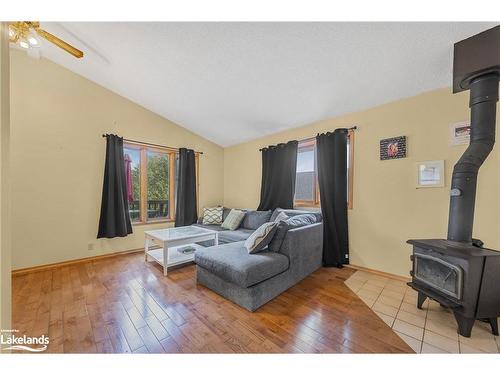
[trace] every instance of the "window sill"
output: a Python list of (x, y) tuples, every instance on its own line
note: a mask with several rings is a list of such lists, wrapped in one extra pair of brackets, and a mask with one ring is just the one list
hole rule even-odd
[(307, 207), (316, 208), (320, 208), (320, 204), (316, 204), (312, 202), (308, 203), (309, 202), (295, 202), (294, 204), (294, 208), (299, 207), (303, 207), (301, 208)]
[(160, 220), (145, 222), (131, 222), (132, 226), (141, 226), (158, 224), (173, 223), (176, 221), (173, 219), (166, 219), (164, 220)]
[[(316, 208), (320, 209), (321, 207), (321, 205), (320, 204), (316, 204), (310, 203), (310, 204), (301, 202), (303, 203), (294, 203), (294, 208)], [(348, 204), (348, 210), (353, 210), (353, 208), (352, 204)]]

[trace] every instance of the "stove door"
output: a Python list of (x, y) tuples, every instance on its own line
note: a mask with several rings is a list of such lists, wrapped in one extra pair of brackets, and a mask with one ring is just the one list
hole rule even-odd
[(414, 256), (414, 266), (413, 275), (414, 279), (431, 287), (441, 293), (452, 297), (458, 300), (462, 300), (463, 278), (463, 272), (462, 268), (456, 265), (439, 258), (429, 255), (416, 253)]

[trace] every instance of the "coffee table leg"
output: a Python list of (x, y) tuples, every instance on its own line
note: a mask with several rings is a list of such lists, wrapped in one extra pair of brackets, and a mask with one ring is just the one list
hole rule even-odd
[(168, 248), (167, 243), (168, 242), (164, 241), (163, 248), (163, 272), (164, 276), (167, 276), (168, 262)]
[(215, 241), (215, 245), (216, 247), (219, 243), (218, 238), (218, 233), (215, 233), (215, 238), (214, 243)]
[(149, 240), (147, 236), (145, 238), (145, 247), (144, 245), (145, 251), (145, 260), (147, 263), (148, 259), (149, 243)]

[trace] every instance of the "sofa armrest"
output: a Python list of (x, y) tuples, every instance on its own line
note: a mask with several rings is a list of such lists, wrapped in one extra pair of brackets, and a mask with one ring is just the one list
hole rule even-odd
[(279, 252), (289, 257), (291, 267), (300, 266), (306, 263), (319, 267), (322, 263), (323, 243), (323, 223), (317, 223), (289, 230), (286, 234)]

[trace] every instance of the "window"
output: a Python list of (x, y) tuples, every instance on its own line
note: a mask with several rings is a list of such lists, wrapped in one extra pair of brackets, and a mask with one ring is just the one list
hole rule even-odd
[[(132, 188), (132, 193), (129, 197), (129, 213), (132, 223), (136, 224), (169, 221), (173, 221), (175, 217), (175, 203), (176, 185), (178, 165), (178, 153), (174, 150), (160, 148), (147, 146), (126, 142), (124, 145), (124, 157), (126, 161), (130, 159)], [(198, 163), (198, 155), (196, 155), (196, 163)]]
[(169, 199), (169, 190), (171, 187), (169, 183), (170, 166), (169, 164), (170, 154), (147, 150), (146, 149), (147, 167), (146, 165), (147, 183), (147, 221), (161, 219), (167, 219), (172, 216), (169, 208), (171, 201)]
[(124, 145), (124, 154), (125, 160), (129, 159), (131, 162), (132, 188), (132, 193), (129, 197), (129, 213), (131, 221), (134, 222), (141, 221), (141, 211), (140, 202), (141, 190), (140, 179), (141, 181), (140, 172), (141, 172), (140, 167), (141, 166), (140, 157), (141, 154), (139, 149), (128, 148)]
[[(296, 206), (315, 207), (319, 207), (320, 203), (320, 197), (317, 170), (316, 143), (315, 139), (300, 142), (298, 147), (297, 162), (296, 182), (294, 204)], [(353, 158), (354, 136), (353, 130), (349, 131), (347, 147), (347, 175), (348, 208), (352, 209), (352, 191), (353, 169)]]
[(300, 206), (319, 206), (319, 190), (317, 176), (316, 153), (316, 144), (315, 140), (310, 140), (299, 143), (297, 158), (296, 187), (295, 188), (295, 205)]

